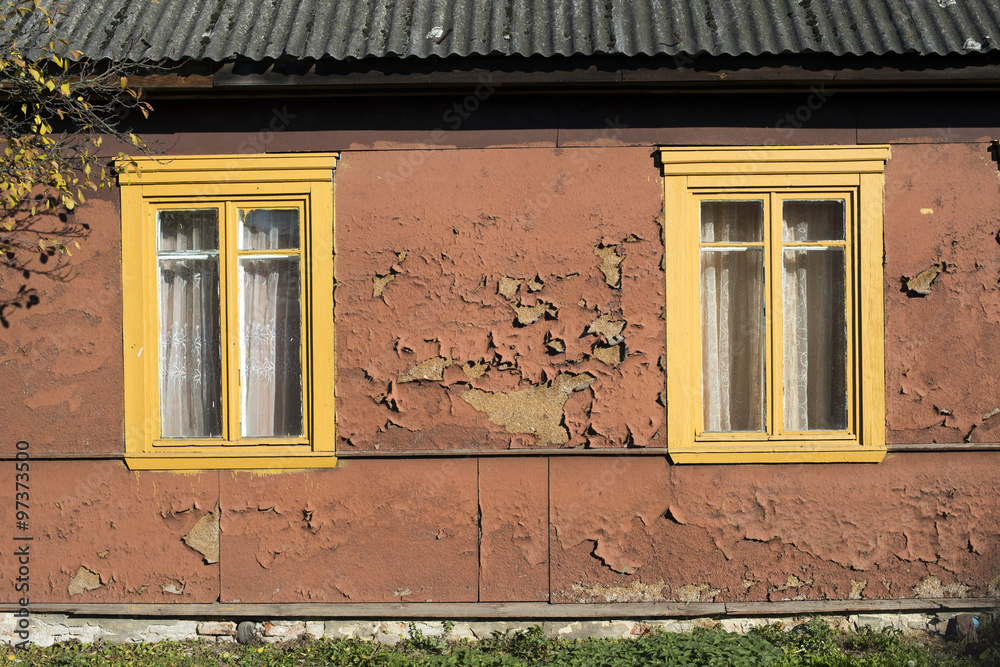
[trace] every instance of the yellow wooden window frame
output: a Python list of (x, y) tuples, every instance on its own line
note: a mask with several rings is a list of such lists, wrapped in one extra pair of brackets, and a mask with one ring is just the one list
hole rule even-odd
[[(889, 155), (889, 146), (804, 146), (800, 147), (672, 147), (659, 149), (664, 185), (664, 230), (666, 281), (666, 340), (668, 451), (674, 463), (877, 462), (885, 456), (884, 314), (883, 307), (883, 211), (884, 167)], [(776, 204), (785, 198), (843, 198), (848, 213), (847, 227), (848, 427), (845, 431), (782, 433), (774, 425), (782, 413), (772, 407), (776, 393), (780, 398), (781, 366), (772, 360), (767, 366), (769, 392), (768, 405), (768, 434), (703, 433), (701, 322), (699, 201), (709, 199), (762, 199), (765, 209), (767, 260), (775, 272), (774, 243), (780, 244), (781, 219)], [(780, 336), (780, 301), (772, 278), (770, 297), (773, 303), (767, 324), (770, 340)]]
[[(143, 159), (119, 177), (121, 198), (125, 396), (125, 461), (131, 469), (150, 470), (315, 468), (335, 466), (333, 277), (334, 251), (333, 174), (338, 156), (335, 152), (279, 155), (190, 156)], [(223, 277), (223, 327), (235, 321), (236, 258), (245, 252), (235, 250), (236, 209), (249, 205), (299, 209), (301, 233), (299, 255), (302, 289), (304, 437), (242, 439), (238, 420), (228, 406), (224, 415), (229, 439), (165, 439), (160, 437), (159, 373), (159, 318), (157, 280), (156, 210), (174, 208), (219, 208), (220, 216), (221, 257)], [(224, 356), (223, 396), (239, 388), (238, 356), (230, 348)], [(223, 336), (223, 347), (239, 346), (236, 335)]]

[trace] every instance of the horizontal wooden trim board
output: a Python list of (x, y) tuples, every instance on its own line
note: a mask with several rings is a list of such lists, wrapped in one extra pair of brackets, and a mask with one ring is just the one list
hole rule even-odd
[[(80, 616), (104, 617), (113, 616), (177, 618), (278, 619), (334, 618), (347, 619), (515, 619), (528, 621), (538, 619), (598, 619), (774, 616), (791, 616), (813, 614), (911, 613), (922, 612), (954, 612), (1000, 608), (1000, 600), (989, 598), (929, 598), (924, 599), (868, 600), (839, 600), (721, 603), (689, 602), (590, 604), (553, 604), (541, 602), (492, 603), (334, 603), (240, 604), (218, 603), (200, 604), (36, 603), (29, 606), (32, 613), (56, 613)], [(13, 604), (0, 604), (0, 612), (16, 612), (20, 608)]]
[(691, 66), (624, 66), (618, 61), (594, 59), (570, 60), (560, 66), (544, 62), (507, 58), (493, 63), (494, 67), (458, 68), (446, 60), (428, 70), (427, 61), (420, 61), (411, 69), (404, 63), (394, 63), (388, 67), (375, 66), (361, 71), (346, 69), (325, 70), (324, 65), (302, 69), (265, 66), (259, 63), (227, 63), (211, 74), (188, 78), (151, 76), (142, 78), (139, 85), (154, 91), (195, 93), (201, 90), (302, 89), (384, 89), (418, 87), (423, 91), (459, 87), (476, 88), (485, 82), (508, 89), (515, 87), (547, 87), (554, 83), (577, 89), (647, 90), (667, 85), (675, 89), (688, 87), (698, 92), (748, 88), (780, 91), (817, 85), (843, 90), (893, 89), (974, 88), (996, 90), (1000, 67), (995, 62), (972, 65), (927, 67), (921, 70), (881, 63), (846, 67), (827, 62), (826, 66), (762, 65), (758, 62), (731, 60), (727, 63), (692, 60)]
[(890, 452), (896, 453), (905, 452), (915, 453), (920, 452), (931, 452), (984, 451), (1000, 451), (1000, 443), (918, 443), (914, 444), (887, 444), (886, 449)]
[(669, 451), (665, 448), (651, 448), (631, 447), (629, 448), (583, 449), (517, 449), (495, 450), (426, 450), (404, 451), (358, 451), (350, 452), (338, 451), (336, 455), (340, 458), (410, 458), (433, 457), (493, 457), (516, 456), (628, 456), (639, 455), (666, 456)]
[[(335, 451), (336, 457), (341, 459), (398, 458), (439, 458), (443, 457), (462, 458), (476, 457), (561, 456), (667, 456), (667, 448), (633, 448), (583, 449), (516, 449), (494, 450), (409, 450), (387, 451), (381, 450), (359, 451)], [(960, 452), (975, 452), (1000, 451), (1000, 443), (918, 443), (914, 444), (886, 444), (886, 451), (893, 453)], [(57, 452), (31, 453), (31, 460), (124, 460), (125, 453)], [(14, 454), (0, 455), (0, 461), (16, 460)]]

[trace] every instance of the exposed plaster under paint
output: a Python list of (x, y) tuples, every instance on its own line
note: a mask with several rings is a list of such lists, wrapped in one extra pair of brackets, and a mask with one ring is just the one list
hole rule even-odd
[[(337, 355), (338, 449), (353, 450), (543, 447), (593, 447), (664, 446), (662, 376), (655, 363), (664, 352), (662, 247), (657, 219), (662, 213), (662, 195), (655, 180), (628, 177), (649, 159), (638, 150), (624, 149), (602, 155), (602, 164), (579, 169), (573, 151), (539, 151), (528, 166), (517, 151), (490, 151), (488, 161), (477, 151), (427, 155), (423, 168), (395, 186), (392, 198), (377, 198), (351, 184), (351, 175), (391, 165), (397, 156), (378, 153), (345, 155), (357, 167), (338, 172)], [(547, 398), (557, 377), (589, 375), (589, 388), (554, 402)], [(532, 193), (553, 180), (561, 184), (552, 205), (537, 211)], [(527, 239), (551, 239), (549, 243), (517, 243)], [(605, 174), (614, 172), (621, 180), (607, 181)]]
[[(886, 169), (885, 232), (886, 414), (889, 443), (1000, 442), (1000, 420), (986, 418), (1000, 406), (1000, 378), (995, 371), (1000, 361), (1000, 341), (994, 333), (1000, 324), (1000, 224), (996, 213), (1000, 208), (1000, 176), (988, 153), (978, 144), (902, 144), (894, 147)], [(900, 290), (900, 275), (906, 277)]]
[[(995, 500), (996, 457), (982, 453), (897, 455), (876, 466), (819, 465), (670, 467), (662, 458), (595, 457), (584, 462), (538, 457), (539, 471), (499, 471), (491, 491), (476, 491), (489, 460), (345, 462), (338, 470), (276, 475), (128, 473), (118, 461), (39, 461), (38, 495), (48, 499), (37, 520), (53, 528), (38, 537), (39, 599), (64, 599), (68, 593), (86, 602), (476, 600), (479, 559), (517, 553), (505, 572), (535, 573), (519, 594), (562, 601), (697, 599), (755, 600), (999, 595), (1000, 518)], [(366, 176), (396, 164), (397, 155), (349, 155), (338, 179), (338, 244), (338, 446), (347, 450), (540, 446), (539, 423), (553, 446), (608, 447), (662, 445), (663, 278), (656, 220), (661, 206), (656, 179), (644, 180), (648, 150), (622, 149), (601, 160), (629, 186), (608, 188), (593, 172), (581, 173), (557, 205), (543, 211), (520, 210), (511, 202), (573, 159), (552, 152), (525, 170), (515, 151), (491, 151), (489, 163), (473, 151), (426, 156), (426, 169), (382, 201), (370, 201)], [(995, 164), (981, 164), (980, 146), (903, 146), (892, 149), (886, 203), (886, 340), (890, 438), (897, 442), (1000, 441), (997, 382), (1000, 257), (995, 213), (1000, 207)], [(115, 257), (100, 264), (90, 254), (81, 266), (90, 287), (110, 285), (111, 300), (94, 304), (98, 312), (33, 310), (1, 345), (4, 364), (20, 369), (22, 386), (8, 398), (34, 415), (24, 422), (34, 446), (47, 447), (44, 427), (66, 422), (89, 437), (58, 444), (91, 452), (121, 450), (119, 400), (87, 399), (88, 386), (112, 386), (120, 373), (118, 267)], [(900, 290), (899, 276), (918, 276), (933, 261), (949, 268), (923, 298), (909, 299)], [(513, 305), (531, 307), (550, 303), (559, 316), (516, 326)], [(504, 504), (495, 501), (508, 479), (534, 480)], [(559, 403), (558, 378), (593, 378)], [(502, 402), (531, 393), (530, 410), (502, 410)], [(624, 342), (617, 367), (594, 357)], [(214, 547), (197, 526), (221, 522)], [(61, 297), (66, 303), (90, 297), (71, 284)], [(511, 243), (526, 234), (559, 241), (548, 244)], [(67, 330), (98, 340), (65, 346)], [(426, 192), (437, 185), (446, 190), (441, 202), (426, 203)], [(476, 540), (483, 527), (492, 529), (489, 551)], [(390, 276), (375, 299), (372, 276)], [(510, 431), (522, 418), (535, 430)], [(115, 214), (106, 203), (86, 213)], [(498, 507), (490, 520), (480, 514), (492, 503)]]
[(77, 572), (70, 580), (68, 586), (68, 592), (70, 596), (79, 595), (87, 591), (95, 590), (101, 587), (102, 583), (99, 575), (91, 571), (84, 566), (80, 566)]
[(214, 512), (204, 515), (183, 538), (184, 543), (202, 555), (206, 564), (211, 564), (219, 562), (220, 518), (220, 512), (218, 508)]
[(585, 389), (597, 379), (587, 373), (576, 375), (568, 373), (559, 374), (551, 383), (508, 392), (488, 392), (472, 388), (461, 394), (462, 398), (476, 409), (485, 413), (495, 423), (503, 425), (508, 432), (530, 434), (537, 437), (536, 445), (563, 444), (569, 440), (569, 433), (562, 424), (564, 406), (571, 393)]
[(670, 466), (661, 460), (551, 460), (553, 601), (594, 603), (643, 590), (643, 599), (678, 600), (719, 600), (872, 599), (906, 597), (972, 597), (992, 595), (1000, 586), (992, 555), (1000, 549), (1000, 512), (992, 496), (980, 491), (998, 471), (993, 463), (981, 468), (967, 466), (978, 455), (940, 454), (907, 457), (891, 456), (877, 466), (844, 466), (849, 478), (834, 474), (841, 469), (819, 464), (788, 467), (749, 466)]
[(947, 265), (943, 262), (939, 264), (934, 264), (922, 271), (912, 278), (906, 280), (906, 287), (909, 293), (916, 296), (925, 296), (931, 294), (931, 287), (938, 278), (940, 274), (946, 270)]

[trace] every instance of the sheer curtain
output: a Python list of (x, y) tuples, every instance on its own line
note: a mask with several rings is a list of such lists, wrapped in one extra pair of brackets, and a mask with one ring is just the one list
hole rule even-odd
[[(787, 431), (840, 430), (847, 427), (847, 364), (845, 203), (841, 200), (787, 200), (782, 202), (782, 322), (771, 323), (782, 328), (783, 429)], [(709, 432), (767, 431), (765, 367), (766, 321), (763, 238), (763, 201), (704, 201), (701, 206), (701, 279), (704, 428)]]
[(222, 435), (221, 341), (217, 210), (166, 210), (158, 212), (158, 264), (160, 327), (159, 345), (161, 434), (164, 438), (218, 437)]
[[(248, 437), (274, 437), (303, 435), (302, 400), (301, 290), (298, 254), (283, 254), (278, 256), (247, 255), (240, 258), (240, 284), (242, 421), (243, 436)], [(298, 248), (298, 210), (256, 209), (241, 212), (240, 250), (287, 250)]]
[(702, 203), (701, 216), (702, 243), (724, 243), (728, 245), (701, 247), (701, 279), (704, 425), (706, 431), (765, 431), (764, 334), (764, 294), (763, 247), (745, 244), (763, 241), (763, 210), (761, 201), (710, 201)]
[[(839, 430), (847, 427), (847, 366), (845, 245), (834, 245), (785, 247), (783, 251), (783, 367), (784, 429), (788, 431)], [(783, 242), (843, 241), (845, 230), (843, 201), (784, 201), (783, 206)]]

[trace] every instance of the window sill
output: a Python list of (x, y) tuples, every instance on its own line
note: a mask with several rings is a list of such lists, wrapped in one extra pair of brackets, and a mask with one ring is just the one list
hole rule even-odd
[(272, 450), (253, 452), (214, 449), (209, 451), (193, 451), (183, 452), (175, 449), (169, 452), (125, 453), (125, 462), (130, 470), (182, 470), (186, 471), (203, 470), (271, 470), (335, 468), (337, 464), (336, 453), (319, 453), (311, 451), (297, 452), (276, 452)]
[(670, 446), (669, 453), (671, 461), (676, 464), (780, 463), (877, 463), (882, 461), (887, 453), (885, 448), (863, 447), (853, 443), (838, 445), (829, 441), (806, 442), (777, 444), (753, 443), (740, 444), (728, 443), (707, 443), (684, 447)]

